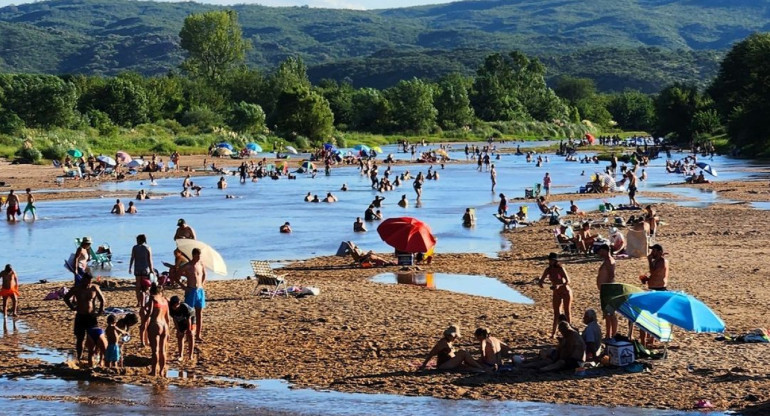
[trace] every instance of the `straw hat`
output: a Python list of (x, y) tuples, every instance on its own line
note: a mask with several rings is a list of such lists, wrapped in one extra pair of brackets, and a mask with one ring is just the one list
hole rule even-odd
[(82, 238), (81, 243), (86, 244), (91, 244), (92, 242), (92, 241), (91, 237), (86, 236)]

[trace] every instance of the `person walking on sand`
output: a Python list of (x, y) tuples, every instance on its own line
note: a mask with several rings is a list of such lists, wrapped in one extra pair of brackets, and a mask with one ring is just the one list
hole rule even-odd
[(17, 195), (15, 195), (14, 190), (10, 190), (8, 196), (5, 201), (7, 218), (7, 221), (12, 222), (16, 222), (16, 215), (20, 215), (20, 203)]
[[(602, 284), (615, 283), (615, 260), (612, 255), (609, 245), (603, 244), (598, 249), (598, 254), (603, 261), (598, 271), (597, 278), (597, 288), (601, 291)], [(611, 338), (618, 332), (618, 319), (614, 310), (604, 310), (603, 313), (605, 320), (605, 338)]]
[(551, 252), (548, 257), (548, 265), (538, 281), (538, 285), (542, 288), (547, 277), (551, 282), (553, 314), (553, 324), (551, 338), (555, 338), (558, 324), (559, 324), (559, 317), (563, 312), (566, 317), (567, 322), (570, 322), (571, 316), (571, 305), (573, 298), (573, 294), (569, 284), (569, 278), (567, 273), (563, 266), (559, 263), (557, 253)]
[(185, 303), (194, 308), (196, 317), (196, 324), (197, 324), (195, 337), (197, 342), (201, 342), (202, 322), (202, 312), (206, 305), (204, 285), (206, 280), (206, 271), (201, 261), (201, 250), (195, 247), (192, 251), (192, 260), (186, 264), (182, 270), (182, 275), (187, 277), (187, 286), (185, 290)]
[(497, 174), (494, 163), (493, 165), (492, 163), (490, 170), (490, 177), (492, 186), (491, 187), (491, 192), (495, 192), (496, 185), (497, 181)]
[(13, 303), (12, 308), (12, 312), (10, 316), (18, 316), (18, 299), (19, 295), (18, 286), (18, 277), (10, 264), (7, 264), (2, 272), (0, 272), (0, 279), (2, 279), (2, 285), (0, 291), (0, 297), (2, 297), (3, 309), (3, 315), (8, 317), (7, 310), (7, 301), (10, 297)]
[[(92, 284), (92, 274), (88, 271), (83, 274), (80, 283), (73, 286), (64, 297), (64, 302), (71, 310), (76, 312), (74, 320), (74, 334), (76, 338), (76, 353), (78, 361), (82, 359), (83, 345), (85, 340), (86, 332), (90, 329), (98, 326), (97, 319), (98, 314), (102, 314), (104, 310), (105, 299), (101, 291), (97, 285)], [(95, 301), (98, 301), (99, 305), (98, 312), (95, 308)]]
[(169, 301), (170, 315), (174, 322), (176, 328), (178, 361), (183, 361), (185, 341), (187, 341), (189, 348), (188, 359), (192, 361), (195, 348), (194, 332), (196, 331), (195, 311), (192, 307), (185, 303), (181, 302), (179, 296), (172, 296)]
[(169, 307), (168, 302), (162, 293), (162, 289), (153, 283), (150, 289), (150, 297), (145, 306), (148, 318), (147, 327), (147, 332), (152, 353), (151, 364), (151, 369), (149, 375), (154, 376), (159, 375), (166, 378), (166, 362), (167, 344), (169, 336)]
[(174, 240), (181, 239), (191, 239), (196, 240), (196, 234), (193, 228), (188, 225), (184, 219), (180, 218), (177, 223), (177, 229), (174, 236)]
[(31, 211), (32, 219), (34, 222), (36, 218), (36, 208), (34, 204), (36, 200), (34, 196), (31, 192), (31, 188), (26, 188), (27, 205), (25, 207), (22, 217), (22, 221), (26, 221), (27, 213)]
[(147, 244), (147, 240), (146, 235), (141, 234), (136, 237), (136, 244), (132, 249), (129, 265), (128, 272), (131, 273), (133, 267), (135, 279), (135, 291), (137, 302), (137, 307), (141, 307), (143, 303), (142, 284), (143, 280), (151, 280), (149, 276), (153, 273), (154, 267), (151, 248)]

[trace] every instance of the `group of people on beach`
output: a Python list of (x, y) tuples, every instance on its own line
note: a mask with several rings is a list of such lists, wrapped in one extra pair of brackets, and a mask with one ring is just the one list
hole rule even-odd
[(21, 221), (26, 221), (28, 212), (31, 216), (32, 221), (36, 221), (37, 217), (35, 202), (36, 202), (35, 196), (31, 193), (31, 188), (26, 188), (26, 195), (27, 203), (23, 211), (21, 209), (21, 205), (19, 197), (15, 194), (13, 189), (10, 190), (8, 196), (3, 199), (0, 203), (0, 208), (5, 207), (7, 220), (9, 222), (14, 222), (18, 221), (17, 216), (21, 216)]

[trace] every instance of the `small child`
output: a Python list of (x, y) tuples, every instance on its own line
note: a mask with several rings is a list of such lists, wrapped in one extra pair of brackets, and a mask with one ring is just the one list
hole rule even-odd
[(105, 353), (105, 363), (108, 368), (117, 368), (121, 357), (121, 350), (118, 341), (121, 336), (127, 333), (116, 326), (116, 317), (113, 315), (109, 315), (107, 319), (107, 326), (106, 331), (107, 345)]
[(0, 288), (0, 297), (2, 297), (3, 309), (3, 315), (7, 317), (7, 303), (8, 297), (12, 299), (13, 303), (11, 316), (17, 316), (18, 312), (18, 307), (17, 303), (19, 294), (18, 287), (18, 278), (15, 272), (12, 268), (10, 264), (7, 264), (2, 272), (0, 272), (0, 277), (2, 280), (2, 285)]
[(89, 367), (94, 367), (94, 363), (93, 359), (95, 355), (99, 354), (99, 361), (96, 363), (101, 366), (104, 365), (104, 362), (107, 344), (107, 340), (104, 335), (104, 330), (96, 326), (93, 327), (88, 329), (86, 338), (85, 347), (88, 354), (88, 359)]

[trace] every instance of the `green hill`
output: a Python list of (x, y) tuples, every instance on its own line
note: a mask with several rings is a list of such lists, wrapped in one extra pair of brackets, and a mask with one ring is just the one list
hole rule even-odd
[[(359, 85), (383, 86), (413, 75), (437, 76), (451, 71), (470, 72), (487, 52), (518, 49), (546, 60), (552, 75), (570, 74), (595, 78), (602, 89), (620, 89), (627, 85), (652, 91), (674, 80), (703, 82), (713, 76), (720, 52), (754, 31), (770, 30), (770, 0), (480, 0), (409, 8), (371, 11), (330, 10), (302, 7), (274, 8), (255, 5), (235, 5), (245, 37), (254, 45), (247, 59), (256, 67), (271, 68), (288, 56), (301, 55), (315, 77), (349, 78)], [(119, 0), (66, 0), (41, 2), (0, 8), (0, 71), (22, 72), (112, 74), (127, 70), (156, 75), (177, 67), (184, 58), (177, 36), (186, 15), (222, 7), (192, 3), (162, 3)]]

